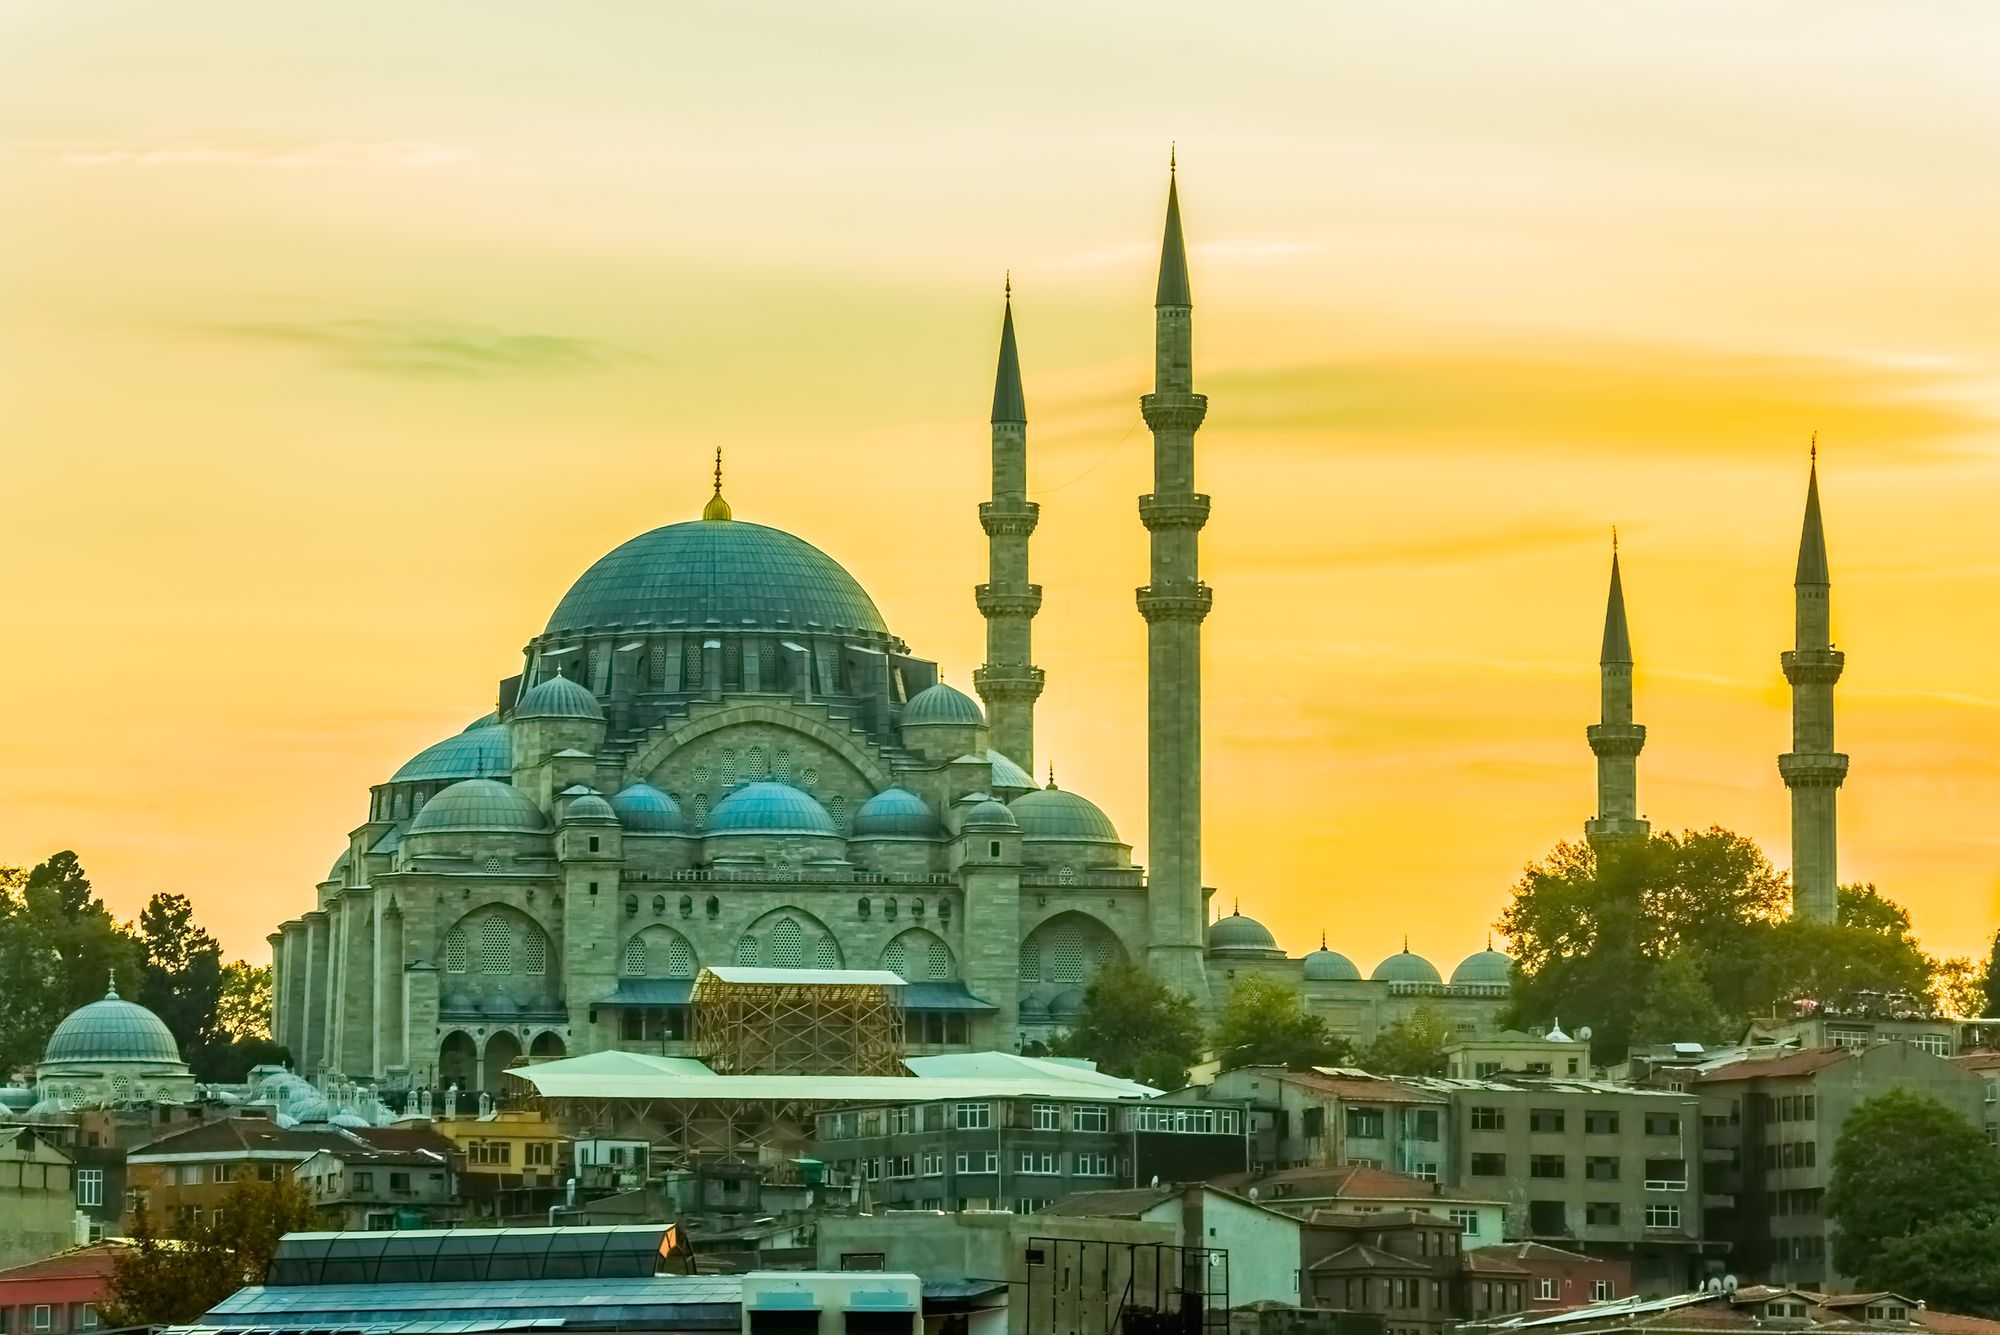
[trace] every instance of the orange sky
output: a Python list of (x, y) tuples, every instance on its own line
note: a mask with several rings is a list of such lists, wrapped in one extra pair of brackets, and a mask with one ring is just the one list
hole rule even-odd
[(1820, 431), (1842, 679), (1842, 870), (1907, 902), (1934, 950), (1973, 952), (1993, 930), (2000, 879), (2000, 571), (1990, 517), (2000, 505), (2000, 105), (1991, 81), (2000, 12), (1987, 4), (1603, 4), (827, 6), (470, 3), (139, 7), (70, 0), (0, 8), (0, 432), (8, 499), (0, 562), (12, 651), (0, 657), (0, 862), (74, 847), (121, 914), (158, 889), (184, 890), (235, 953), (305, 906), (375, 780), (480, 712), (573, 577), (633, 532), (698, 513), (711, 448), (724, 445), (737, 515), (799, 531), (849, 566), (903, 637), (964, 685), (980, 653), (981, 499), (1000, 273), (1012, 267), (1031, 419), (1044, 749), (1143, 851), (1142, 528), (1148, 440), (1140, 423), (1167, 139), (1179, 139), (1196, 306), (1201, 485), (1216, 498), (1203, 556), (1218, 597), (1207, 631), (1208, 879), (1300, 951), (1328, 937), (1366, 967), (1409, 937), (1445, 967), (1479, 945), (1519, 867), (1592, 814), (1591, 721), (1609, 526), (1620, 526), (1638, 667), (1642, 807), (1659, 826), (1729, 824), (1786, 860), (1784, 648), (1808, 434)]

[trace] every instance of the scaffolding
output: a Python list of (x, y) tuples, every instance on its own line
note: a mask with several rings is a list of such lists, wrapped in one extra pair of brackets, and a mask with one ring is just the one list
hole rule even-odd
[(733, 968), (702, 970), (691, 995), (692, 1034), (698, 1058), (719, 1075), (905, 1075), (902, 1063), (904, 1027), (899, 978), (892, 974), (858, 971)]

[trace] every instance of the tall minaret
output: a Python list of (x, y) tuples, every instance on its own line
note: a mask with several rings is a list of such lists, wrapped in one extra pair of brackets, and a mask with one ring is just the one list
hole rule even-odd
[(1150, 582), (1137, 591), (1137, 603), (1148, 627), (1148, 692), (1149, 964), (1162, 980), (1206, 1005), (1201, 837), (1201, 758), (1200, 627), (1211, 606), (1211, 591), (1198, 577), (1197, 538), (1209, 515), (1210, 497), (1194, 491), (1194, 436), (1205, 415), (1207, 399), (1192, 391), (1191, 298), (1173, 158), (1156, 298), (1156, 366), (1154, 391), (1141, 398), (1143, 416), (1154, 437), (1154, 491), (1139, 498), (1140, 515), (1151, 536)]
[(1795, 649), (1782, 654), (1782, 665), (1793, 694), (1793, 750), (1779, 757), (1780, 773), (1791, 792), (1793, 916), (1831, 924), (1837, 918), (1836, 795), (1847, 773), (1849, 757), (1834, 751), (1833, 689), (1844, 668), (1844, 653), (1832, 647), (1830, 635), (1830, 581), (1817, 483), (1815, 442), (1795, 582)]
[(1601, 856), (1614, 847), (1645, 840), (1650, 824), (1638, 816), (1636, 794), (1636, 760), (1644, 744), (1647, 729), (1633, 722), (1632, 655), (1614, 532), (1609, 592), (1600, 658), (1601, 690), (1600, 721), (1587, 729), (1588, 742), (1597, 759), (1597, 815), (1585, 824), (1586, 839)]
[(1011, 304), (1011, 281), (1008, 277), (991, 421), (992, 499), (980, 505), (980, 521), (989, 538), (989, 582), (976, 587), (976, 603), (987, 624), (987, 660), (974, 674), (974, 686), (986, 704), (993, 746), (1020, 767), (1032, 771), (1034, 760), (1033, 706), (1044, 686), (1044, 672), (1030, 661), (1031, 622), (1041, 603), (1042, 587), (1028, 582), (1028, 543), (1038, 521), (1039, 505), (1026, 499), (1026, 416)]

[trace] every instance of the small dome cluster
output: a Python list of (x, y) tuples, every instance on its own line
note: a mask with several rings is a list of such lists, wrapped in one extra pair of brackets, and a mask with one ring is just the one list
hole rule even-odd
[(610, 801), (612, 811), (626, 830), (635, 833), (680, 833), (686, 830), (685, 818), (679, 806), (667, 793), (645, 782), (635, 782), (615, 794)]
[[(1239, 910), (1210, 924), (1205, 942), (1209, 954), (1226, 958), (1284, 958), (1271, 932), (1255, 919), (1242, 915)], [(1463, 960), (1450, 977), (1451, 987), (1506, 987), (1510, 982), (1513, 966), (1512, 958), (1490, 946)], [(1367, 978), (1376, 982), (1442, 986), (1444, 981), (1432, 963), (1411, 951), (1406, 947), (1380, 962)], [(1324, 935), (1319, 947), (1302, 959), (1302, 978), (1308, 982), (1362, 982), (1362, 971), (1346, 956), (1328, 948)]]

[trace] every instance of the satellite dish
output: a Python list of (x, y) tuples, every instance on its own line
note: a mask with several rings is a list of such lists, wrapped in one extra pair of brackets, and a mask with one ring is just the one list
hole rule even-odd
[(1593, 1030), (1588, 1026), (1582, 1026), (1577, 1033), (1577, 1037), (1582, 1041), (1588, 1042), (1592, 1037)]
[(1254, 1202), (1259, 1199), (1259, 1189), (1253, 1186), (1248, 1189), (1247, 1195), (1248, 1199)]
[(1722, 1277), (1721, 1284), (1722, 1293), (1732, 1294), (1737, 1291), (1739, 1284), (1737, 1277), (1732, 1274), (1726, 1274)]
[(1160, 1184), (1160, 1180), (1159, 1175), (1155, 1174), (1151, 1176), (1150, 1187), (1157, 1188)]

